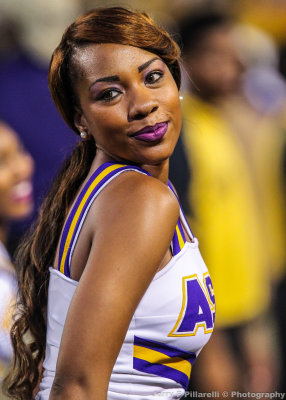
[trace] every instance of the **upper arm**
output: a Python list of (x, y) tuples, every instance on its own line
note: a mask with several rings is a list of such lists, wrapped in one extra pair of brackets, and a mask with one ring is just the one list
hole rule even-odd
[(57, 369), (57, 377), (63, 376), (67, 380), (71, 378), (80, 382), (85, 382), (83, 386), (93, 394), (106, 393), (111, 372), (134, 312), (170, 245), (179, 214), (178, 203), (166, 185), (152, 178), (136, 173), (125, 173), (105, 188), (97, 202), (95, 213), (96, 227), (89, 258), (70, 306), (63, 334)]

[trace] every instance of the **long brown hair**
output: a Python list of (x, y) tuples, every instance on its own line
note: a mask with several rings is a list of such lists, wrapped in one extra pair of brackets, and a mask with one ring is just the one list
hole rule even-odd
[[(89, 171), (96, 152), (96, 147), (93, 138), (89, 139), (79, 142), (72, 154), (65, 163), (60, 173), (54, 182), (40, 210), (38, 220), (24, 239), (18, 250), (16, 261), (18, 272), (19, 293), (14, 322), (11, 332), (11, 336), (15, 354), (12, 367), (4, 383), (4, 387), (7, 394), (15, 400), (31, 400), (35, 388), (40, 378), (41, 364), (45, 355), (47, 293), (49, 278), (48, 268), (53, 262), (61, 232), (66, 216), (79, 188)], [(56, 105), (63, 118), (74, 131), (78, 133), (74, 123), (75, 108), (79, 106), (73, 84), (80, 78), (80, 69), (75, 56), (78, 49), (89, 44), (112, 43), (135, 46), (156, 54), (161, 57), (170, 70), (178, 87), (180, 87), (179, 47), (165, 30), (161, 28), (146, 14), (119, 7), (95, 9), (81, 16), (67, 28), (58, 47), (54, 50), (49, 71), (49, 86)]]

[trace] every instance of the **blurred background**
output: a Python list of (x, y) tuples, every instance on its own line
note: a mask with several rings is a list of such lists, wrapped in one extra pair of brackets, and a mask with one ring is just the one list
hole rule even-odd
[[(0, 0), (0, 120), (11, 127), (34, 160), (34, 211), (23, 221), (11, 221), (5, 246), (12, 257), (19, 241), (34, 219), (51, 181), (76, 142), (76, 135), (65, 125), (52, 102), (48, 89), (47, 76), (50, 57), (66, 26), (80, 13), (97, 6), (120, 5), (146, 11), (172, 34), (182, 48), (183, 83), (181, 91), (184, 122), (181, 137), (171, 161), (170, 177), (179, 193), (193, 231), (198, 238), (202, 254), (210, 270), (214, 286), (217, 307), (215, 333), (201, 354), (192, 374), (189, 399), (196, 397), (195, 392), (225, 391), (258, 392), (286, 392), (286, 227), (285, 223), (286, 145), (286, 0), (144, 0), (117, 1), (99, 0)], [(0, 158), (0, 173), (3, 162)]]

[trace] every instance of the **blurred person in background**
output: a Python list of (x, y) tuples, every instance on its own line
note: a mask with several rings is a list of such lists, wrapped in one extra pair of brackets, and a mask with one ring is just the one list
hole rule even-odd
[(269, 392), (275, 388), (277, 372), (273, 320), (269, 312), (271, 296), (271, 270), (278, 270), (285, 261), (285, 252), (283, 242), (285, 231), (282, 225), (281, 191), (278, 180), (280, 172), (276, 149), (282, 149), (283, 136), (279, 127), (270, 123), (268, 117), (263, 120), (262, 111), (254, 108), (241, 90), (243, 75), (247, 66), (243, 63), (233, 39), (233, 22), (221, 12), (204, 10), (199, 13), (194, 13), (183, 20), (180, 27), (185, 68), (191, 83), (184, 96), (183, 104), (184, 124), (183, 139), (187, 156), (191, 169), (191, 180), (189, 188), (185, 188), (192, 213), (189, 217), (199, 240), (203, 255), (212, 273), (217, 304), (216, 331), (198, 363), (196, 384), (201, 391), (219, 390), (235, 390), (255, 392)]
[(234, 46), (244, 66), (244, 72), (241, 79), (240, 90), (240, 95), (235, 94), (222, 105), (225, 116), (240, 139), (249, 160), (256, 182), (260, 203), (261, 221), (269, 239), (265, 245), (264, 254), (268, 256), (268, 267), (271, 276), (272, 292), (272, 300), (273, 330), (276, 334), (278, 342), (280, 371), (277, 381), (279, 391), (285, 392), (286, 386), (285, 372), (286, 368), (286, 348), (285, 344), (286, 330), (286, 306), (285, 287), (286, 265), (286, 250), (285, 245), (286, 239), (285, 190), (283, 161), (286, 145), (286, 121), (285, 117), (286, 95), (286, 85), (285, 80), (279, 69), (279, 58), (277, 45), (270, 35), (258, 28), (248, 24), (238, 24), (232, 30), (232, 37)]
[[(34, 167), (32, 158), (23, 148), (15, 132), (7, 125), (0, 120), (0, 386), (12, 358), (12, 348), (10, 340), (10, 329), (12, 321), (12, 309), (15, 302), (17, 288), (15, 271), (6, 248), (9, 230), (9, 226), (12, 221), (17, 221), (26, 218), (32, 213), (33, 207), (33, 193), (32, 178)], [(0, 399), (4, 398), (2, 394), (0, 389)]]
[(63, 0), (59, 2), (55, 0), (47, 2), (43, 0), (31, 0), (23, 7), (22, 0), (16, 0), (12, 2), (1, 2), (1, 15), (0, 24), (7, 33), (7, 20), (16, 27), (6, 34), (6, 45), (1, 47), (2, 53), (0, 60), (0, 85), (1, 89), (0, 104), (1, 116), (17, 133), (35, 161), (35, 176), (34, 180), (35, 208), (30, 218), (22, 222), (13, 223), (8, 245), (11, 254), (17, 245), (20, 238), (36, 216), (39, 205), (46, 194), (46, 189), (57, 172), (63, 160), (70, 152), (77, 141), (59, 116), (49, 93), (47, 79), (50, 56), (61, 36), (65, 26), (80, 12), (81, 6), (79, 0)]

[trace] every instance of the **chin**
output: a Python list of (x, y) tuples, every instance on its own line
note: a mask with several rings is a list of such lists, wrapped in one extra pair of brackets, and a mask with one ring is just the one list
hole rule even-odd
[(175, 146), (176, 145), (172, 146), (167, 145), (169, 146), (158, 146), (150, 147), (147, 152), (144, 152), (139, 158), (139, 154), (138, 156), (138, 160), (140, 157), (140, 161), (138, 163), (140, 164), (157, 165), (165, 162), (170, 158), (173, 153)]
[(34, 208), (34, 204), (33, 203), (29, 203), (21, 206), (17, 206), (17, 208), (11, 209), (7, 216), (11, 221), (20, 221), (28, 218), (32, 213)]

